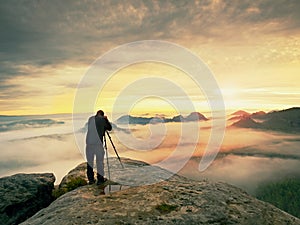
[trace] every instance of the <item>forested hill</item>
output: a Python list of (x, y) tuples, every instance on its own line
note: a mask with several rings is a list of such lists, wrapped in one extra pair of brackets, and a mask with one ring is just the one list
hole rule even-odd
[(262, 113), (259, 113), (247, 115), (243, 115), (239, 120), (240, 121), (234, 122), (232, 126), (246, 128), (248, 128), (270, 130), (285, 132), (290, 133), (299, 133), (300, 131), (300, 110), (299, 106), (294, 108), (286, 109), (287, 110), (275, 111), (266, 114)]

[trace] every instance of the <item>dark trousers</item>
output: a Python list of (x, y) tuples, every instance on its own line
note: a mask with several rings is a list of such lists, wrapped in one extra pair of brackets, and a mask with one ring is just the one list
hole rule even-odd
[(87, 176), (89, 181), (94, 181), (94, 173), (93, 169), (94, 165), (94, 160), (96, 157), (97, 173), (97, 179), (101, 181), (104, 179), (104, 149), (102, 145), (87, 145), (86, 148), (87, 169)]

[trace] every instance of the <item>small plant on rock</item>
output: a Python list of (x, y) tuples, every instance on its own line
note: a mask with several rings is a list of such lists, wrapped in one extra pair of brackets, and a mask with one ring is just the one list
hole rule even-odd
[(64, 186), (57, 189), (53, 190), (52, 194), (55, 199), (66, 193), (71, 191), (81, 186), (87, 185), (87, 184), (86, 180), (80, 177), (76, 177), (74, 178), (73, 178), (67, 183)]
[(177, 206), (173, 205), (170, 205), (168, 204), (165, 203), (158, 205), (154, 208), (157, 210), (161, 213), (164, 214), (171, 213), (169, 212), (173, 211), (177, 209)]

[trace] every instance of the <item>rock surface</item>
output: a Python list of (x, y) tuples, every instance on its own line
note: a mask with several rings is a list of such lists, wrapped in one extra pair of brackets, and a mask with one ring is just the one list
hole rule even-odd
[[(103, 186), (91, 185), (87, 185), (76, 189), (63, 195), (46, 208), (40, 211), (22, 224), (42, 224), (46, 225), (55, 224), (162, 224), (263, 224), (282, 225), (287, 224), (300, 225), (300, 220), (284, 212), (269, 204), (256, 199), (240, 189), (225, 183), (204, 181), (196, 181), (175, 175), (166, 180), (161, 179), (171, 174), (167, 171), (154, 167), (144, 163), (127, 159), (123, 161), (124, 169), (120, 168), (118, 161), (110, 161), (110, 165), (112, 177), (116, 177), (120, 184), (139, 184), (143, 186), (131, 187), (127, 189), (103, 194)], [(77, 169), (83, 172), (84, 167), (81, 165)], [(149, 182), (153, 184), (145, 185), (143, 185)]]
[(79, 177), (87, 181), (88, 181), (86, 175), (86, 169), (87, 165), (86, 163), (82, 163), (77, 166), (77, 167), (73, 169), (65, 176), (63, 178), (58, 187), (58, 188), (62, 188), (66, 187), (68, 182), (69, 182), (73, 179)]
[[(126, 158), (122, 158), (121, 161), (124, 166), (124, 169), (120, 162), (115, 158), (109, 158), (110, 173), (108, 173), (107, 166), (107, 162), (105, 158), (105, 176), (111, 180), (118, 183), (122, 185), (131, 186), (138, 186), (156, 183), (165, 180), (174, 175), (174, 174), (157, 166), (153, 166), (144, 162), (130, 159)], [(87, 181), (86, 170), (86, 163), (82, 163), (73, 169), (64, 177), (58, 187), (64, 187), (71, 180), (75, 178), (79, 177)]]
[(38, 211), (43, 208), (48, 206), (52, 201), (52, 190), (54, 185), (55, 177), (52, 173), (47, 173), (43, 174), (17, 174), (12, 176), (0, 178), (0, 194), (1, 198), (0, 205), (0, 224), (18, 224), (33, 215)]

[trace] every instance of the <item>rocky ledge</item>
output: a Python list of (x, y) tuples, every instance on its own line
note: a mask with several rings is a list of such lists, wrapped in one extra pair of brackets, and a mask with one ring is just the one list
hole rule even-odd
[[(104, 191), (105, 186), (90, 185), (86, 185), (64, 194), (47, 207), (41, 210), (22, 224), (38, 225), (41, 224), (47, 225), (54, 224), (96, 224), (263, 224), (282, 225), (287, 224), (300, 225), (300, 220), (290, 215), (267, 203), (258, 200), (252, 197), (242, 190), (222, 182), (196, 181), (175, 175), (173, 176), (167, 171), (157, 167), (153, 167), (145, 163), (126, 159), (127, 160), (123, 160), (124, 168), (121, 168), (118, 162), (115, 160), (110, 161), (111, 175), (111, 180), (115, 181), (119, 183), (120, 191), (109, 192), (108, 185)], [(64, 187), (68, 180), (76, 178), (76, 174), (85, 180), (85, 166), (82, 164), (73, 170), (64, 178), (60, 187)], [(121, 185), (126, 185), (126, 189), (122, 190)]]
[(52, 192), (54, 186), (55, 176), (51, 173), (46, 173), (44, 174), (17, 174), (12, 176), (0, 178), (0, 194), (1, 198), (0, 205), (0, 224), (18, 224), (33, 215), (41, 209), (46, 207), (53, 201)]

